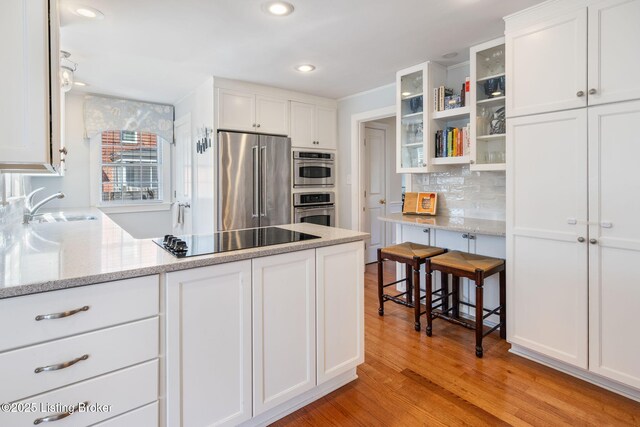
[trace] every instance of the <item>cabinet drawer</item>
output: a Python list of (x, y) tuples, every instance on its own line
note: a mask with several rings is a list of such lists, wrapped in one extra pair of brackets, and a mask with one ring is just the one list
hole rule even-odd
[(94, 427), (129, 427), (133, 426), (144, 427), (146, 426), (151, 427), (159, 425), (158, 421), (158, 403), (155, 402), (145, 406), (100, 423), (94, 425)]
[(28, 411), (16, 412), (0, 412), (0, 425), (16, 427), (27, 426), (33, 426), (38, 418), (50, 416), (63, 413), (66, 407), (75, 407), (80, 403), (89, 402), (89, 405), (100, 405), (100, 410), (80, 410), (63, 419), (54, 422), (56, 427), (84, 426), (99, 422), (156, 401), (158, 396), (158, 360), (149, 362), (82, 382), (15, 403)]
[[(0, 354), (0, 376), (5, 384), (10, 386), (0, 387), (0, 402), (8, 402), (35, 395), (59, 387), (123, 368), (158, 357), (159, 347), (158, 317), (75, 336)], [(34, 372), (38, 368), (73, 362), (77, 362), (65, 368), (46, 371)], [(81, 358), (88, 355), (86, 359)]]
[[(154, 275), (64, 290), (0, 300), (0, 325), (4, 326), (0, 334), (0, 352), (15, 348), (55, 339), (101, 328), (157, 315), (159, 310), (159, 293), (158, 276)], [(79, 310), (74, 314), (58, 318), (37, 320), (37, 316), (66, 313), (72, 313)]]

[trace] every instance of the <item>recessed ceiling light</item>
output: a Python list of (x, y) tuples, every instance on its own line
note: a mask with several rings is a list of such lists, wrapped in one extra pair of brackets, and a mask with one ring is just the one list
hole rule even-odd
[(294, 11), (293, 5), (287, 2), (281, 1), (273, 1), (271, 2), (265, 3), (262, 7), (264, 11), (276, 16), (286, 16), (290, 14)]
[(92, 7), (86, 6), (76, 5), (69, 8), (72, 13), (76, 15), (84, 18), (100, 20), (104, 18), (104, 14), (100, 11)]
[(75, 80), (74, 85), (82, 87), (88, 86), (88, 84), (80, 81), (76, 81)]
[(443, 55), (442, 54), (442, 58), (449, 59), (451, 59), (457, 56), (459, 54), (456, 52), (449, 52), (451, 53), (447, 53)]
[(310, 64), (303, 64), (296, 67), (295, 68), (297, 71), (305, 73), (313, 71), (316, 67)]

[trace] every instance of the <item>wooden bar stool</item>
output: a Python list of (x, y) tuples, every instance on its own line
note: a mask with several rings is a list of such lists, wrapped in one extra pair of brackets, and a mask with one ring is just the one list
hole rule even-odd
[[(500, 338), (506, 338), (506, 288), (505, 263), (503, 259), (471, 254), (464, 252), (452, 251), (426, 260), (426, 301), (427, 325), (426, 332), (428, 336), (432, 336), (432, 320), (437, 317), (475, 330), (476, 338), (476, 356), (480, 358), (483, 356), (482, 338), (500, 327)], [(475, 308), (475, 322), (468, 320), (461, 319), (459, 315), (459, 277), (466, 277), (475, 282), (476, 290), (476, 301), (475, 305), (467, 303), (464, 304)], [(441, 309), (436, 309), (440, 306), (433, 307), (432, 276), (432, 271), (441, 271), (443, 279), (443, 283), (448, 280), (448, 275), (451, 274), (453, 289), (451, 294), (453, 302), (451, 309), (445, 306)], [(485, 279), (499, 272), (500, 304), (497, 308), (489, 310), (483, 307), (483, 288)], [(499, 314), (500, 322), (486, 332), (483, 331), (484, 320), (494, 314)]]
[[(377, 250), (378, 277), (379, 316), (384, 316), (384, 302), (389, 301), (409, 307), (414, 308), (415, 326), (416, 331), (420, 331), (420, 316), (426, 312), (420, 312), (420, 300), (425, 297), (420, 298), (420, 266), (430, 257), (445, 253), (446, 249), (428, 246), (410, 242), (403, 243), (379, 249)], [(383, 262), (386, 260), (393, 261), (405, 264), (406, 278), (402, 279), (386, 284), (383, 283)], [(406, 288), (405, 292), (394, 295), (384, 293), (384, 288), (402, 282), (406, 282)]]

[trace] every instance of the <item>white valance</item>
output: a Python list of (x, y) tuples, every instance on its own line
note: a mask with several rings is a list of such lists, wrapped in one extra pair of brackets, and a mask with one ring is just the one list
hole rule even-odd
[(155, 133), (170, 143), (173, 139), (174, 106), (168, 105), (163, 105), (115, 98), (87, 95), (84, 104), (84, 115), (85, 137), (91, 138), (107, 130), (122, 130)]

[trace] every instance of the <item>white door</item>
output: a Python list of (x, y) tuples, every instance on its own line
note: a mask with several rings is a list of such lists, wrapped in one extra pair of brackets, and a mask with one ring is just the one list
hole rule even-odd
[(640, 101), (589, 108), (589, 117), (589, 218), (590, 222), (589, 267), (589, 302), (590, 336), (589, 370), (636, 388), (640, 388), (640, 341), (632, 330), (636, 316), (640, 311), (640, 288), (636, 269), (640, 264), (640, 228), (637, 221), (640, 216), (640, 182), (632, 171), (636, 171), (640, 150), (637, 138), (637, 127), (640, 122)]
[(579, 109), (570, 111), (516, 118), (507, 121), (507, 271), (508, 325), (507, 332), (509, 341), (580, 368), (587, 368), (588, 245), (587, 240), (587, 109)]
[(506, 105), (508, 117), (512, 117), (581, 107), (587, 105), (587, 9), (583, 8), (554, 18), (524, 29), (506, 34), (506, 76)]
[(315, 127), (315, 105), (292, 101), (290, 103), (290, 135), (292, 142), (292, 146), (296, 147), (311, 148), (318, 148), (318, 146), (314, 144), (316, 134)]
[(229, 130), (247, 131), (254, 132), (256, 123), (255, 116), (255, 94), (242, 92), (225, 89), (218, 89), (218, 129)]
[(167, 425), (197, 427), (235, 425), (252, 418), (251, 393), (251, 260), (167, 273), (166, 316), (167, 320), (166, 383)]
[(319, 148), (328, 149), (337, 149), (337, 113), (336, 109), (318, 106), (316, 108), (317, 113), (316, 126), (316, 139), (318, 143), (315, 145)]
[(589, 26), (588, 52), (589, 60), (588, 76), (589, 104), (592, 105), (640, 98), (640, 57), (638, 43), (640, 39), (640, 0), (605, 0), (596, 3), (588, 8)]
[(386, 214), (386, 169), (385, 171), (386, 160), (385, 156), (386, 150), (386, 131), (382, 129), (376, 128), (365, 127), (365, 158), (367, 174), (365, 180), (365, 227), (363, 231), (370, 233), (371, 237), (367, 240), (366, 259), (367, 264), (377, 259), (377, 249), (382, 248), (386, 246), (386, 222), (377, 219)]
[(191, 120), (189, 114), (175, 121), (174, 128), (175, 143), (174, 148), (173, 164), (174, 202), (172, 205), (172, 213), (173, 235), (183, 235), (192, 234), (192, 209), (191, 209), (193, 189), (192, 145), (191, 136)]
[(6, 58), (11, 58), (11, 64), (3, 67), (1, 84), (2, 95), (0, 99), (0, 127), (4, 136), (0, 139), (0, 163), (45, 164), (51, 162), (49, 142), (49, 110), (48, 106), (49, 94), (48, 78), (49, 72), (48, 19), (48, 0), (3, 0), (0, 4), (0, 27), (3, 35), (0, 39), (0, 48)]
[(252, 260), (253, 290), (253, 389), (254, 417), (316, 386), (316, 343), (315, 330), (316, 326), (315, 271), (315, 249), (259, 258)]
[(262, 133), (285, 135), (289, 135), (289, 102), (285, 99), (272, 98), (260, 95), (256, 95), (256, 131)]
[(364, 362), (364, 258), (363, 241), (325, 247), (316, 250), (317, 270), (317, 381), (318, 385), (353, 368)]

